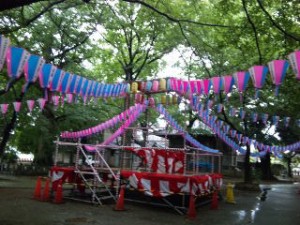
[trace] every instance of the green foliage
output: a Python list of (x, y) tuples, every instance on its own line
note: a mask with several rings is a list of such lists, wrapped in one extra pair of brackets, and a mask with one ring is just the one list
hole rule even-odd
[(5, 162), (9, 164), (12, 163), (16, 163), (18, 158), (17, 154), (15, 150), (9, 149), (11, 150), (6, 151), (3, 156), (2, 158), (2, 162)]
[[(240, 70), (245, 70), (256, 64), (264, 64), (274, 59), (286, 59), (287, 54), (299, 47), (299, 5), (296, 0), (238, 1), (229, 0), (201, 1), (190, 0), (154, 1), (146, 0), (141, 4), (119, 1), (115, 3), (108, 1), (91, 1), (88, 5), (79, 0), (55, 4), (51, 1), (44, 1), (20, 8), (1, 12), (0, 31), (11, 39), (12, 44), (28, 49), (31, 53), (44, 56), (46, 60), (69, 72), (99, 81), (110, 82), (140, 80), (155, 78), (163, 65), (163, 56), (175, 50), (181, 53), (181, 63), (176, 63), (184, 70), (185, 78), (205, 78), (213, 76), (230, 74)], [(290, 70), (280, 89), (280, 94), (278, 98), (273, 97), (273, 87), (269, 76), (259, 100), (253, 101), (254, 89), (250, 81), (244, 96), (244, 103), (239, 103), (239, 93), (234, 90), (228, 102), (224, 102), (223, 94), (216, 103), (224, 103), (225, 109), (224, 114), (218, 114), (219, 118), (231, 124), (233, 128), (250, 137), (256, 137), (260, 141), (271, 144), (289, 144), (299, 140), (299, 130), (294, 121), (299, 118), (299, 83), (295, 83), (295, 77)], [(100, 123), (123, 111), (123, 100), (110, 100), (96, 104), (88, 103), (85, 107), (82, 103), (69, 105), (65, 104), (63, 108), (54, 109), (50, 105), (41, 113), (37, 106), (30, 115), (25, 106), (28, 99), (36, 100), (43, 96), (43, 91), (33, 84), (23, 99), (23, 107), (18, 116), (17, 125), (13, 131), (9, 145), (23, 152), (33, 152), (37, 160), (45, 164), (50, 164), (54, 148), (53, 141), (60, 132), (66, 130), (80, 130)], [(276, 131), (282, 139), (279, 140), (264, 132), (266, 128), (261, 122), (252, 124), (249, 117), (243, 122), (238, 117), (228, 118), (228, 110), (229, 106), (243, 107), (249, 112), (265, 113), (282, 117), (287, 116), (292, 118), (289, 128), (279, 126)], [(194, 116), (188, 109), (180, 110), (176, 107), (169, 107), (170, 112), (179, 122), (181, 126), (193, 128)], [(0, 96), (0, 103), (11, 103), (18, 99), (24, 80), (22, 77), (9, 92)], [(12, 108), (5, 117), (0, 118), (0, 128), (3, 132), (12, 117)], [(0, 72), (0, 90), (4, 89), (8, 80), (5, 69)], [(151, 112), (149, 116), (151, 124), (155, 124), (156, 113)], [(207, 129), (191, 129), (191, 132), (206, 133)], [(144, 123), (146, 118), (140, 117), (139, 122)]]
[(165, 19), (146, 9), (125, 3), (119, 2), (113, 7), (111, 7), (108, 16), (103, 22), (103, 26), (105, 27), (105, 31), (101, 33), (101, 36), (95, 50), (96, 54), (94, 55), (95, 73), (100, 74), (106, 82), (115, 82), (116, 79), (131, 80), (144, 79), (148, 77), (152, 77), (156, 75), (158, 71), (158, 61), (165, 54), (171, 51), (179, 43), (174, 38), (174, 25), (167, 23)]

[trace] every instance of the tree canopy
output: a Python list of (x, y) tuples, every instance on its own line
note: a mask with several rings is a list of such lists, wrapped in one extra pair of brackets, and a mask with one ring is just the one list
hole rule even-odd
[[(48, 63), (52, 63), (62, 69), (101, 82), (131, 81), (153, 79), (165, 67), (164, 56), (178, 52), (180, 56), (175, 66), (181, 67), (183, 79), (197, 79), (228, 75), (238, 71), (247, 70), (254, 65), (265, 65), (270, 61), (276, 59), (287, 59), (288, 54), (299, 48), (300, 38), (299, 26), (300, 20), (300, 7), (297, 0), (237, 1), (201, 1), (189, 0), (155, 1), (125, 0), (115, 1), (81, 0), (71, 1), (58, 0), (54, 1), (5, 1), (0, 8), (0, 33), (10, 38), (13, 45), (25, 48), (34, 54), (43, 56)], [(287, 145), (299, 140), (299, 128), (295, 121), (300, 118), (299, 110), (299, 82), (295, 82), (295, 75), (289, 69), (287, 75), (280, 89), (279, 97), (274, 97), (272, 82), (269, 75), (264, 87), (261, 91), (259, 99), (254, 100), (254, 88), (250, 82), (244, 94), (243, 103), (240, 102), (238, 92), (234, 92), (227, 102), (224, 94), (220, 95), (215, 103), (224, 105), (222, 112), (215, 112), (219, 118), (244, 135), (272, 145)], [(53, 140), (61, 131), (86, 128), (109, 118), (122, 110), (122, 99), (110, 101), (98, 101), (96, 105), (91, 100), (85, 104), (67, 105), (58, 109), (48, 104), (41, 114), (37, 106), (30, 114), (25, 108), (18, 114), (12, 110), (1, 119), (1, 154), (10, 146), (24, 152), (34, 152), (38, 161), (45, 164), (51, 163), (51, 155), (54, 149)], [(13, 83), (11, 88), (5, 90), (8, 79), (5, 69), (0, 72), (0, 103), (36, 99), (46, 94), (33, 84), (25, 94), (21, 92), (23, 77)], [(293, 123), (288, 126), (278, 125), (274, 131), (271, 120), (265, 125), (261, 119), (254, 123), (249, 116), (243, 119), (229, 116), (229, 107), (242, 108), (249, 114), (253, 112), (292, 118)], [(201, 121), (193, 112), (189, 112), (181, 121), (188, 120), (191, 129), (195, 121)], [(206, 132), (198, 127), (190, 132)], [(166, 74), (167, 78), (173, 74)]]

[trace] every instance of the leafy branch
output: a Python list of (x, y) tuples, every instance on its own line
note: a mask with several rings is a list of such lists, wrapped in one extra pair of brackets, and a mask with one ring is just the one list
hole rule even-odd
[(248, 20), (253, 30), (255, 39), (256, 47), (258, 52), (259, 60), (259, 64), (262, 64), (262, 56), (259, 43), (257, 30), (255, 25), (251, 18), (247, 9), (246, 3), (245, 0), (242, 0), (244, 10), (246, 14)]
[(123, 0), (121, 1), (132, 3), (139, 4), (149, 9), (166, 18), (172, 22), (177, 23), (188, 23), (203, 26), (213, 27), (228, 28), (233, 28), (233, 26), (230, 26), (219, 24), (204, 23), (192, 20), (186, 19), (178, 19), (166, 13), (161, 11), (155, 7), (141, 0)]
[[(43, 8), (43, 10), (38, 13), (31, 18), (26, 20), (20, 25), (11, 29), (7, 29), (7, 27), (5, 30), (1, 31), (2, 34), (6, 34), (14, 32), (20, 29), (28, 26), (42, 16), (46, 13), (50, 11), (52, 8), (52, 7), (65, 1), (66, 0), (59, 0), (48, 4), (47, 6)], [(19, 2), (17, 1), (8, 1), (11, 2)], [(1, 12), (1, 8), (0, 6), (0, 10)], [(35, 2), (37, 1), (32, 1)], [(29, 0), (28, 2), (30, 2)], [(2, 7), (2, 4), (1, 5)]]
[(261, 9), (269, 19), (273, 25), (274, 26), (279, 30), (285, 35), (291, 38), (296, 41), (300, 42), (300, 38), (293, 35), (284, 30), (281, 26), (279, 26), (268, 12), (264, 7), (261, 1), (262, 0), (257, 0), (258, 4)]

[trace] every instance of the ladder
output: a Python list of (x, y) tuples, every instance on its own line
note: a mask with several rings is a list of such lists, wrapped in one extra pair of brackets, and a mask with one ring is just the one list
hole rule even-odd
[[(96, 152), (95, 152), (99, 160), (96, 161), (96, 163), (88, 163), (89, 169), (90, 170), (82, 170), (78, 167), (77, 166), (74, 172), (80, 176), (86, 186), (90, 191), (92, 195), (92, 203), (103, 205), (102, 201), (108, 199), (112, 199), (116, 202), (116, 198), (115, 196), (107, 185), (102, 179), (99, 174), (99, 170), (98, 172), (97, 167), (100, 163), (102, 167), (106, 167), (106, 168), (115, 180), (117, 181), (119, 180), (119, 176), (117, 176), (111, 168), (106, 161), (98, 148), (97, 147)], [(78, 144), (78, 149), (82, 154), (86, 160), (87, 161), (88, 161), (88, 157), (85, 151), (80, 144), (79, 146)], [(92, 175), (93, 179), (91, 183), (87, 177)]]

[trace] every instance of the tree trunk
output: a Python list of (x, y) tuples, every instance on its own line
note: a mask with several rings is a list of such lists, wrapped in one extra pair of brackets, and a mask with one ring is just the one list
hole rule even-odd
[(287, 174), (289, 178), (292, 178), (293, 176), (291, 167), (292, 157), (287, 157)]
[(4, 156), (3, 155), (5, 151), (6, 146), (9, 140), (11, 133), (11, 132), (14, 128), (16, 123), (17, 117), (17, 112), (14, 111), (12, 117), (10, 121), (5, 127), (4, 132), (3, 130), (2, 140), (0, 144), (0, 156)]
[[(3, 132), (2, 139), (0, 145), (0, 157), (2, 156), (5, 150), (7, 144), (9, 140), (11, 133), (13, 130), (17, 121), (18, 113), (14, 110), (12, 117), (10, 121), (5, 127), (4, 131)], [(19, 96), (17, 97), (16, 95), (16, 101), (22, 102), (23, 99), (25, 95), (25, 92), (21, 92)], [(17, 81), (15, 79), (9, 86), (8, 90), (12, 88), (13, 88), (13, 84)], [(30, 83), (27, 88), (29, 89), (31, 85)], [(7, 93), (5, 92), (1, 93), (3, 94)]]
[(34, 155), (34, 162), (38, 165), (42, 166), (46, 166), (53, 165), (53, 148), (45, 148), (45, 143), (43, 137), (39, 137), (39, 142), (38, 146)]
[(261, 158), (261, 167), (262, 177), (260, 177), (264, 180), (272, 180), (273, 178), (273, 176), (271, 170), (271, 161), (270, 154), (268, 151), (265, 156)]

